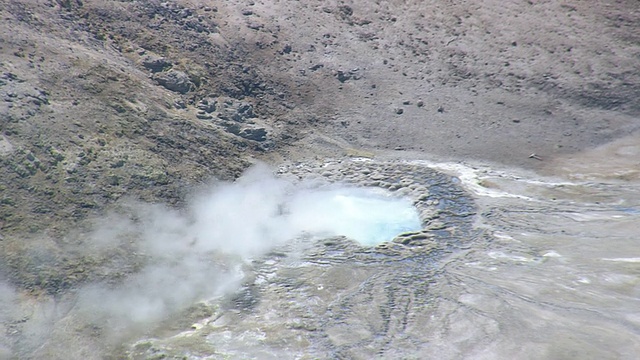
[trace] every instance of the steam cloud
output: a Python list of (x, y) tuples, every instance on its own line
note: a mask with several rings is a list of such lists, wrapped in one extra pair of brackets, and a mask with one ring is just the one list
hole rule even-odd
[[(388, 240), (395, 234), (420, 227), (417, 214), (410, 201), (370, 190), (334, 186), (328, 187), (310, 183), (295, 184), (277, 177), (266, 166), (255, 166), (234, 182), (219, 184), (194, 196), (182, 212), (161, 205), (135, 204), (132, 208), (133, 215), (113, 214), (107, 217), (105, 224), (94, 231), (84, 250), (88, 252), (103, 252), (126, 244), (135, 238), (135, 248), (146, 260), (143, 268), (116, 285), (96, 284), (86, 286), (78, 291), (71, 314), (90, 323), (98, 323), (110, 330), (108, 336), (145, 327), (189, 306), (195, 302), (233, 291), (242, 279), (241, 263), (248, 258), (259, 255), (301, 234), (320, 236), (344, 235), (366, 243)], [(9, 289), (0, 288), (0, 305), (14, 300), (13, 292)]]

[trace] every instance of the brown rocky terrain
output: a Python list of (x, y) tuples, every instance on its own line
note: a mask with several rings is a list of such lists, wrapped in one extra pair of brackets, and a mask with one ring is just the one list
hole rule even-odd
[(18, 227), (43, 230), (36, 219), (79, 217), (130, 192), (147, 199), (179, 199), (181, 187), (209, 176), (232, 178), (244, 167), (243, 155), (294, 158), (303, 154), (329, 150), (339, 154), (341, 148), (414, 150), (440, 157), (478, 159), (530, 167), (543, 165), (527, 157), (533, 152), (545, 158), (598, 145), (636, 130), (639, 110), (638, 12), (634, 1), (599, 4), (562, 2), (460, 3), (384, 2), (256, 2), (6, 1), (2, 9), (3, 181), (3, 231)]
[(88, 280), (103, 277), (114, 253), (91, 257), (75, 250), (91, 220), (130, 198), (179, 207), (193, 187), (213, 179), (232, 180), (257, 159), (271, 163), (346, 156), (374, 156), (379, 153), (495, 163), (553, 172), (548, 160), (598, 146), (640, 129), (640, 4), (633, 0), (604, 2), (566, 1), (298, 1), (264, 0), (232, 1), (194, 0), (158, 1), (56, 0), (4, 0), (0, 2), (0, 264), (0, 274), (29, 295), (57, 295)]

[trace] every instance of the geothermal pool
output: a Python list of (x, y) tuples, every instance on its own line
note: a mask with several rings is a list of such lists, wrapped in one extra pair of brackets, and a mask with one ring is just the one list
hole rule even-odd
[[(351, 159), (322, 163), (289, 164), (280, 168), (276, 177), (253, 174), (204, 195), (190, 209), (190, 215), (155, 207), (145, 210), (146, 216), (127, 224), (124, 239), (141, 238), (138, 250), (149, 259), (141, 268), (117, 285), (80, 289), (45, 302), (13, 310), (16, 319), (1, 315), (13, 354), (28, 358), (103, 358), (105, 354), (124, 359), (176, 358), (188, 359), (379, 358), (476, 359), (635, 359), (640, 350), (640, 295), (638, 239), (640, 218), (640, 180), (632, 168), (570, 168), (585, 161), (562, 163), (563, 176), (549, 176), (485, 166), (424, 161)], [(20, 294), (3, 286), (1, 305), (11, 304)]]
[[(300, 254), (292, 244), (281, 252), (253, 261), (255, 279), (245, 284), (225, 309), (177, 334), (159, 339), (148, 338), (133, 344), (131, 354), (150, 355), (150, 349), (163, 354), (190, 354), (189, 358), (201, 358), (191, 346), (179, 347), (187, 339), (192, 339), (216, 354), (253, 359), (271, 359), (300, 357), (369, 359), (373, 358), (488, 359), (505, 358), (532, 359), (602, 358), (633, 359), (640, 350), (640, 319), (636, 311), (640, 306), (640, 285), (638, 281), (637, 226), (640, 216), (636, 210), (640, 201), (638, 183), (603, 179), (591, 180), (544, 177), (528, 173), (516, 173), (479, 166), (418, 161), (374, 164), (365, 162), (340, 164), (327, 170), (327, 166), (287, 168), (287, 174), (321, 174), (325, 178), (398, 192), (411, 199), (425, 229), (412, 236), (363, 247), (337, 238), (318, 242)], [(334, 196), (325, 196), (320, 204), (334, 209), (339, 218), (359, 219), (362, 209), (374, 209), (371, 219), (381, 216), (382, 232), (373, 223), (363, 238), (366, 244), (388, 229), (390, 233), (378, 238), (388, 238), (401, 229), (397, 224), (415, 225), (416, 218), (406, 203), (397, 203), (398, 210), (386, 211), (387, 198)], [(385, 215), (403, 214), (389, 223)]]
[(325, 237), (340, 235), (357, 241), (361, 244), (370, 246), (393, 240), (396, 236), (406, 232), (417, 231), (422, 229), (420, 217), (417, 210), (409, 198), (400, 198), (387, 191), (377, 188), (347, 188), (343, 189), (314, 191), (297, 200), (290, 206), (292, 215), (291, 221), (300, 222), (300, 227), (312, 234)]

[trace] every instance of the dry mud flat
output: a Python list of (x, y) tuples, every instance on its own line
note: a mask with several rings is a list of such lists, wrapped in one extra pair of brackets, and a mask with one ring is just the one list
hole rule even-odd
[(201, 320), (176, 335), (142, 340), (134, 344), (127, 354), (132, 359), (147, 359), (157, 356), (199, 358), (223, 358), (227, 357), (264, 359), (287, 358), (358, 358), (414, 356), (421, 353), (429, 340), (430, 332), (424, 329), (429, 326), (435, 297), (441, 296), (430, 290), (438, 281), (442, 259), (483, 235), (471, 225), (476, 211), (472, 199), (460, 187), (457, 179), (426, 167), (399, 162), (378, 162), (362, 159), (313, 164), (282, 165), (278, 173), (288, 178), (347, 183), (358, 186), (379, 187), (413, 200), (423, 223), (424, 230), (404, 234), (375, 247), (364, 247), (345, 237), (322, 239), (299, 239), (254, 260), (246, 271), (247, 277), (241, 290), (229, 298), (200, 305), (210, 308), (211, 316)]

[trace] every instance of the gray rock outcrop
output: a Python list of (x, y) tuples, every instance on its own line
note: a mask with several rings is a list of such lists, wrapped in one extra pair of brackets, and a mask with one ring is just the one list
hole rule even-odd
[(237, 122), (244, 122), (248, 120), (256, 117), (253, 111), (253, 106), (249, 103), (245, 102), (241, 102), (234, 99), (228, 99), (223, 102), (218, 116), (222, 119), (227, 120), (231, 120)]
[(215, 112), (217, 108), (216, 99), (212, 98), (207, 98), (200, 100), (197, 105), (197, 108), (202, 111), (206, 113), (210, 113)]
[(265, 128), (261, 127), (244, 127), (238, 134), (239, 136), (246, 139), (261, 142), (267, 140), (267, 131)]
[(141, 60), (142, 66), (154, 73), (160, 72), (170, 67), (171, 67), (172, 63), (165, 58), (155, 55), (145, 55)]
[(172, 91), (177, 92), (181, 94), (185, 94), (196, 86), (190, 81), (189, 77), (186, 73), (176, 70), (171, 70), (157, 74), (152, 77), (157, 81), (160, 85)]

